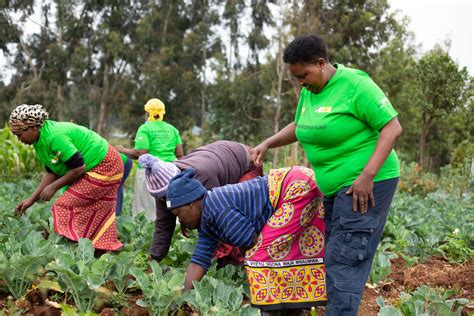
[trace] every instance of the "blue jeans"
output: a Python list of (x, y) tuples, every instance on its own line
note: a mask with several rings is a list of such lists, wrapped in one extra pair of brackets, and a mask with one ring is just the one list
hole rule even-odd
[(116, 212), (115, 210), (117, 216), (121, 215), (122, 212), (123, 200), (124, 193), (123, 192), (124, 184), (127, 178), (128, 177), (133, 165), (133, 161), (131, 159), (127, 159), (126, 163), (124, 165), (124, 171), (122, 179), (117, 193), (116, 210)]
[(375, 253), (383, 232), (391, 202), (397, 186), (398, 178), (375, 182), (373, 192), (376, 206), (372, 208), (369, 204), (368, 213), (354, 212), (352, 206), (352, 195), (346, 195), (347, 187), (342, 188), (335, 196), (324, 198), (326, 231), (326, 247), (324, 259), (327, 273), (326, 281), (328, 301), (326, 316), (357, 316), (365, 284), (368, 278)]

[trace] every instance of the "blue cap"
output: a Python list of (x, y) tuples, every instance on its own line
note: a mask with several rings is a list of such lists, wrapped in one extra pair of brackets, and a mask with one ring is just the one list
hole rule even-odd
[(185, 171), (180, 173), (172, 178), (169, 183), (166, 195), (167, 199), (166, 203), (168, 209), (172, 209), (177, 208), (184, 205), (189, 204), (199, 199), (205, 195), (207, 191), (201, 183), (193, 178), (194, 174), (194, 170), (190, 168)]

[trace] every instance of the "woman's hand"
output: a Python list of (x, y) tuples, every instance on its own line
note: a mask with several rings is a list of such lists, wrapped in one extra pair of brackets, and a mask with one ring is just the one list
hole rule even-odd
[(293, 143), (297, 141), (296, 136), (296, 126), (294, 122), (292, 122), (285, 127), (281, 130), (272, 136), (268, 138), (258, 145), (259, 146), (254, 147), (251, 153), (251, 159), (254, 164), (258, 166), (261, 166), (263, 158), (268, 149), (273, 148), (284, 146)]
[(47, 185), (42, 191), (39, 196), (40, 199), (44, 201), (50, 201), (56, 192), (57, 191), (55, 187), (51, 185)]
[(121, 145), (117, 145), (116, 147), (115, 145), (115, 149), (119, 152), (122, 153), (124, 149), (125, 148)]
[(180, 226), (181, 232), (183, 235), (184, 236), (187, 238), (191, 237), (190, 236), (190, 233), (187, 227), (181, 223), (180, 222)]
[(15, 214), (18, 215), (23, 215), (29, 207), (31, 207), (34, 203), (34, 201), (29, 197), (18, 204), (15, 208)]
[(267, 142), (262, 142), (262, 143), (255, 147), (250, 150), (251, 160), (256, 166), (261, 166), (263, 158), (267, 151), (268, 151), (269, 147), (266, 143)]
[(375, 202), (373, 194), (373, 188), (374, 184), (373, 182), (373, 178), (362, 173), (354, 182), (351, 186), (346, 193), (348, 195), (352, 194), (353, 198), (353, 211), (355, 212), (359, 210), (362, 214), (366, 213), (368, 210), (368, 206), (369, 200), (372, 207), (375, 207)]

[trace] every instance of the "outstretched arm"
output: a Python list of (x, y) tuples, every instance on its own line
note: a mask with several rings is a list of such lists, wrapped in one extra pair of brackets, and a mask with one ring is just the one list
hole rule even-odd
[(251, 155), (252, 160), (255, 164), (260, 165), (264, 156), (268, 149), (284, 146), (293, 143), (297, 140), (295, 132), (296, 132), (296, 125), (293, 121), (284, 128), (277, 133), (263, 141), (263, 142), (252, 149)]
[(172, 213), (167, 210), (166, 205), (164, 199), (156, 199), (156, 212), (155, 229), (152, 242), (150, 248), (150, 253), (153, 258), (154, 259), (159, 262), (165, 258), (168, 253), (176, 224), (176, 217)]
[(15, 213), (20, 215), (25, 213), (28, 208), (32, 206), (35, 202), (39, 200), (40, 196), (40, 194), (43, 190), (46, 187), (52, 183), (58, 178), (55, 174), (50, 172), (46, 172), (43, 177), (42, 180), (31, 196), (21, 202), (17, 205), (15, 209)]
[(119, 145), (114, 147), (116, 148), (116, 150), (121, 153), (125, 154), (128, 158), (135, 160), (136, 160), (142, 155), (148, 153), (148, 150), (146, 150), (142, 149), (142, 150), (130, 148), (124, 148), (123, 146)]
[(192, 282), (201, 280), (206, 273), (206, 270), (199, 265), (194, 263), (190, 263), (187, 270), (185, 278), (184, 287), (184, 291), (192, 290), (193, 286)]

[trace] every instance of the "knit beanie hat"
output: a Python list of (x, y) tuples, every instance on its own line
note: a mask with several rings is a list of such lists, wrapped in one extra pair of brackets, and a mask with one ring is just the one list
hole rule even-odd
[(180, 172), (179, 168), (172, 163), (163, 161), (157, 157), (153, 156), (149, 154), (145, 154), (140, 156), (138, 160), (140, 164), (145, 170), (146, 183), (148, 191), (156, 198), (161, 198), (166, 195), (166, 191), (169, 183), (172, 178)]
[(167, 201), (166, 201), (168, 209), (174, 209), (184, 205), (189, 204), (199, 199), (205, 195), (207, 191), (201, 183), (197, 180), (193, 179), (194, 174), (194, 170), (190, 168), (185, 171), (179, 174), (172, 178), (169, 184), (167, 192)]

